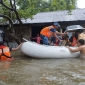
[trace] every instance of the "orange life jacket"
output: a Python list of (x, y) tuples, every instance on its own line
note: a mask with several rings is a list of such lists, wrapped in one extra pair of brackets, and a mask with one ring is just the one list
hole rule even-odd
[(74, 36), (73, 38), (73, 42), (70, 44), (73, 46), (75, 46), (77, 42), (76, 38)]
[(5, 46), (0, 46), (0, 60), (11, 60), (12, 57), (11, 56), (9, 47)]
[(49, 38), (53, 35), (53, 32), (49, 30), (51, 29), (49, 28), (54, 28), (54, 26), (48, 26), (50, 27), (46, 27), (41, 30), (40, 34), (41, 34)]

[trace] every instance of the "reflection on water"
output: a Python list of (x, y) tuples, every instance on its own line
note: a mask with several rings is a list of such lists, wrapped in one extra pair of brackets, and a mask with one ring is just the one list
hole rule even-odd
[(15, 60), (12, 61), (8, 61), (0, 62), (0, 85), (85, 85), (85, 60), (81, 60), (76, 58), (62, 59), (37, 59), (29, 58), (26, 56), (22, 55), (13, 56), (15, 57)]

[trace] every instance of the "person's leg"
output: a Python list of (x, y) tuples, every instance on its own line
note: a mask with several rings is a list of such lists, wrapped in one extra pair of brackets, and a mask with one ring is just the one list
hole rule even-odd
[(49, 45), (49, 43), (48, 38), (42, 35), (39, 37), (41, 37), (43, 44), (48, 45)]
[(44, 37), (43, 40), (43, 44), (48, 45), (49, 45), (49, 41), (47, 37)]

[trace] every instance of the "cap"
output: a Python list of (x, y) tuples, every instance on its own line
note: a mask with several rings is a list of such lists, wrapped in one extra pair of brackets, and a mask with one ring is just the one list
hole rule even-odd
[(56, 26), (60, 27), (60, 25), (56, 22), (55, 21), (53, 25)]

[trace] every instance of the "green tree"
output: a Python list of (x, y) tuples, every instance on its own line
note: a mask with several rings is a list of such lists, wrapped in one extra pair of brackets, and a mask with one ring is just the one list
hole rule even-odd
[[(1, 19), (0, 20), (1, 21), (5, 20), (3, 19), (5, 18), (8, 22), (9, 20), (9, 25), (7, 30), (6, 28), (6, 33), (9, 37), (11, 34), (12, 38), (14, 38), (18, 44), (20, 44), (20, 40), (15, 36), (14, 37), (14, 33), (13, 20), (12, 22), (13, 18), (13, 17), (11, 16), (15, 14), (16, 15), (16, 19), (19, 21), (21, 30), (20, 32), (21, 34), (21, 38), (22, 36), (22, 23), (20, 18), (16, 9), (16, 7), (15, 2), (16, 4), (15, 0), (13, 0), (13, 3), (12, 0), (7, 1), (9, 0), (0, 0), (0, 5), (1, 3), (0, 7), (1, 5), (0, 9), (2, 12), (0, 15), (0, 17), (4, 17)], [(14, 14), (12, 14), (12, 13), (13, 13)]]
[[(17, 5), (20, 6), (20, 10), (26, 11), (25, 12), (26, 14), (30, 15), (31, 14), (35, 14), (39, 12), (53, 11), (62, 10), (66, 10), (71, 11), (71, 10), (76, 8), (76, 0), (24, 0), (20, 1), (22, 0), (17, 0)], [(28, 14), (28, 13), (29, 13), (30, 14)]]

